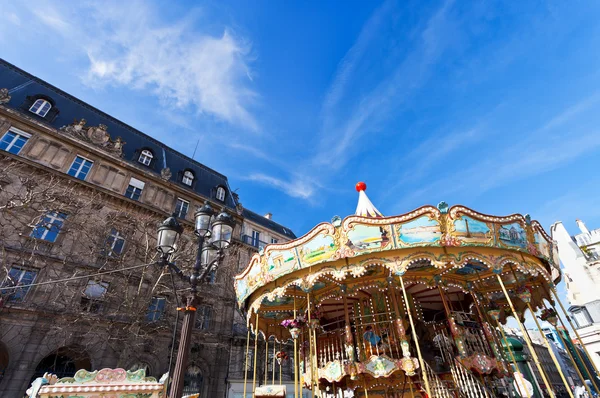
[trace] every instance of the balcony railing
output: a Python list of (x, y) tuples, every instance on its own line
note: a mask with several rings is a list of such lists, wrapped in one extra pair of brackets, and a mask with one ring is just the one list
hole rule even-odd
[(254, 247), (258, 249), (259, 250), (263, 249), (268, 243), (252, 237), (253, 236), (246, 235), (242, 235), (240, 240), (244, 243)]

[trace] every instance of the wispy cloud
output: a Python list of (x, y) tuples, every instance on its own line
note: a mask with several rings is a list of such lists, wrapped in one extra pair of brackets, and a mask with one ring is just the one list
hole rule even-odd
[[(357, 142), (367, 133), (375, 135), (378, 131), (378, 124), (385, 120), (405, 102), (411, 94), (428, 76), (429, 68), (439, 57), (447, 44), (447, 18), (453, 2), (447, 1), (429, 17), (416, 37), (413, 50), (400, 59), (389, 59), (385, 62), (398, 65), (371, 85), (360, 95), (356, 95), (356, 87), (349, 85), (361, 79), (359, 68), (364, 60), (366, 53), (375, 40), (380, 40), (382, 27), (390, 24), (393, 19), (394, 2), (387, 1), (372, 14), (363, 27), (356, 41), (339, 63), (333, 79), (326, 93), (321, 110), (321, 124), (316, 152), (305, 161), (299, 168), (304, 170), (304, 175), (292, 174), (285, 180), (277, 179), (280, 183), (271, 185), (290, 194), (289, 186), (300, 186), (302, 181), (322, 182), (338, 172), (361, 148)], [(302, 197), (309, 199), (311, 194), (307, 193)], [(405, 43), (395, 43), (396, 47)]]
[(314, 184), (313, 182), (300, 179), (294, 179), (293, 182), (288, 182), (284, 180), (260, 173), (254, 173), (243, 179), (245, 179), (261, 183), (280, 190), (284, 192), (291, 197), (309, 200), (311, 199), (315, 191)]
[(161, 99), (164, 103), (177, 108), (193, 108), (200, 114), (219, 119), (253, 131), (259, 131), (258, 122), (249, 109), (256, 101), (257, 95), (250, 87), (251, 45), (248, 41), (235, 35), (231, 30), (226, 28), (219, 34), (211, 34), (198, 30), (198, 26), (202, 21), (200, 12), (190, 12), (186, 18), (166, 24), (155, 9), (142, 1), (121, 3), (106, 2), (96, 5), (83, 4), (35, 3), (32, 7), (32, 12), (45, 26), (63, 35), (66, 40), (75, 41), (82, 55), (88, 59), (88, 69), (84, 79), (85, 83), (95, 86), (113, 85), (147, 91)]

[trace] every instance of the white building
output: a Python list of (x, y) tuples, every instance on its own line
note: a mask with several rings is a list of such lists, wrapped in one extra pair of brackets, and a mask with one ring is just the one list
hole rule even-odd
[(567, 287), (567, 296), (570, 306), (569, 310), (575, 322), (577, 330), (581, 338), (597, 368), (600, 368), (600, 229), (589, 231), (582, 221), (577, 220), (577, 224), (581, 232), (577, 235), (571, 236), (561, 222), (556, 222), (551, 229), (553, 239), (557, 242), (560, 259), (563, 265), (565, 280)]

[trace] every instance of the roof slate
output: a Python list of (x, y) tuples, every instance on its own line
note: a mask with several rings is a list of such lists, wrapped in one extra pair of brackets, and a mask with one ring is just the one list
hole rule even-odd
[(290, 239), (296, 239), (296, 235), (290, 229), (279, 224), (275, 222), (248, 209), (243, 209), (243, 217), (257, 224), (276, 232), (289, 238)]

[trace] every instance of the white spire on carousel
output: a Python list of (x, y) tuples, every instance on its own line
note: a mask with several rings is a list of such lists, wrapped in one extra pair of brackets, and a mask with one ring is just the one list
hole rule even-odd
[(377, 210), (368, 197), (365, 192), (367, 188), (365, 182), (358, 182), (356, 185), (356, 189), (359, 193), (359, 198), (355, 214), (361, 216), (374, 218), (383, 217), (383, 215)]

